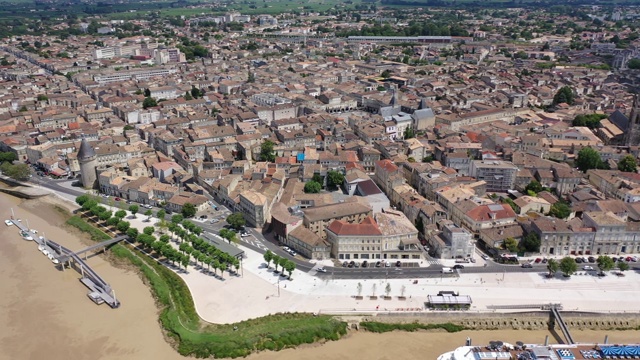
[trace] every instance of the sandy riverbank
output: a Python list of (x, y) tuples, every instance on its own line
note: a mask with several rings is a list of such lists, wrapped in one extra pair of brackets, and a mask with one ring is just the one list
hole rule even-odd
[[(38, 251), (34, 242), (22, 241), (15, 226), (8, 227), (3, 225), (0, 229), (0, 295), (0, 321), (3, 325), (0, 331), (0, 359), (183, 359), (164, 339), (158, 321), (157, 310), (149, 289), (134, 272), (116, 268), (98, 256), (89, 259), (88, 263), (113, 286), (122, 302), (122, 308), (115, 310), (104, 305), (96, 306), (86, 297), (87, 289), (78, 280), (80, 275), (74, 271), (59, 272), (49, 260)], [(2, 194), (0, 198), (0, 218), (5, 219), (11, 217), (11, 207), (19, 218), (28, 220), (30, 226), (72, 249), (79, 249), (85, 246), (78, 233), (58, 227), (65, 222), (63, 216), (44, 200), (32, 200), (24, 201)]]

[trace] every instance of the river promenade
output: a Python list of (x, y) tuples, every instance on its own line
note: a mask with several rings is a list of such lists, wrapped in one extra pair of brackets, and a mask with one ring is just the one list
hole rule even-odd
[[(309, 274), (295, 269), (290, 280), (275, 273), (273, 264), (268, 269), (262, 254), (240, 245), (246, 255), (239, 275), (225, 274), (223, 279), (214, 277), (210, 272), (192, 263), (186, 271), (174, 269), (186, 282), (192, 294), (198, 313), (204, 320), (214, 323), (230, 323), (280, 312), (303, 312), (337, 314), (376, 314), (386, 312), (396, 312), (400, 313), (422, 311), (428, 295), (434, 295), (443, 290), (452, 291), (471, 296), (473, 304), (469, 312), (488, 313), (497, 312), (491, 307), (525, 304), (561, 303), (564, 310), (576, 310), (592, 312), (640, 312), (640, 275), (632, 270), (626, 272), (626, 276), (620, 278), (612, 273), (604, 277), (595, 276), (595, 272), (586, 272), (566, 278), (559, 275), (554, 279), (547, 279), (544, 272), (536, 273), (503, 273), (465, 274), (463, 269), (459, 277), (408, 279), (380, 279), (358, 280), (332, 279), (330, 274), (316, 275), (313, 269)], [(134, 218), (125, 219), (141, 231), (144, 227), (153, 225), (156, 220), (139, 214)], [(390, 300), (383, 300), (381, 296), (385, 296), (388, 283)], [(378, 296), (377, 300), (369, 300), (372, 295)], [(356, 295), (361, 295), (364, 299), (356, 300)], [(401, 301), (398, 297), (404, 295), (406, 299)], [(359, 283), (362, 291), (358, 294)], [(397, 270), (390, 268), (390, 272)]]

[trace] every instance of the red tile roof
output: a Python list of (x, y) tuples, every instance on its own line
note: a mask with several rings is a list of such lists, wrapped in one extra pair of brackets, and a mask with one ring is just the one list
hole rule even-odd
[(383, 235), (374, 219), (370, 216), (368, 216), (359, 224), (353, 224), (340, 220), (334, 220), (327, 229), (338, 235), (345, 235), (349, 236), (360, 235)]
[(468, 212), (467, 215), (468, 216), (475, 221), (485, 221), (498, 220), (510, 218), (515, 218), (516, 214), (510, 206), (506, 204), (493, 204), (489, 205), (482, 205), (475, 208)]

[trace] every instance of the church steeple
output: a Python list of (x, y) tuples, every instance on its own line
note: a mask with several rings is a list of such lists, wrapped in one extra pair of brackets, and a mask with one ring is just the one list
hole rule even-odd
[(427, 109), (428, 107), (426, 101), (426, 99), (425, 98), (421, 98), (419, 108), (419, 110)]
[(396, 89), (394, 86), (392, 89), (392, 95), (391, 100), (389, 105), (392, 107), (395, 107), (399, 105), (397, 95)]

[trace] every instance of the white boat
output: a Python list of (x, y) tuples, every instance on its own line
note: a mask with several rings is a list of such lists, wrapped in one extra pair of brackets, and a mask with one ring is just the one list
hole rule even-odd
[(21, 235), (23, 239), (28, 241), (32, 241), (34, 240), (32, 236), (27, 232), (22, 231), (21, 234)]
[(59, 260), (56, 258), (52, 258), (54, 259), (51, 259), (54, 264), (59, 264)]
[(12, 226), (13, 224), (13, 222), (12, 221), (7, 219), (6, 221), (5, 219), (5, 225), (8, 226)]
[(39, 251), (43, 251), (45, 248), (43, 245), (39, 245), (38, 248)]
[(46, 256), (50, 255), (49, 254), (48, 249), (47, 251), (46, 249), (41, 252)]

